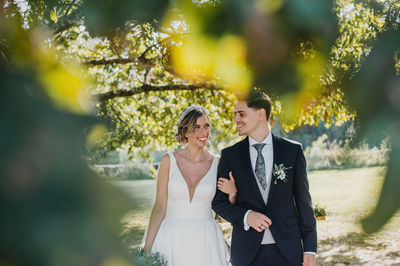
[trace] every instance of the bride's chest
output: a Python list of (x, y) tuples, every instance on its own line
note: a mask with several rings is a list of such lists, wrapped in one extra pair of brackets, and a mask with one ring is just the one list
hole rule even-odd
[[(179, 171), (175, 171), (171, 173), (169, 182), (168, 187), (168, 196), (169, 200), (173, 202), (188, 203), (204, 203), (209, 204), (213, 198), (215, 194), (216, 190), (216, 177), (217, 167), (213, 167), (204, 172), (200, 172), (192, 171), (183, 173)], [(190, 178), (186, 178), (182, 175), (184, 174), (188, 177), (190, 174), (197, 179), (195, 180), (187, 180)], [(190, 202), (190, 198), (193, 200)]]
[(206, 162), (199, 164), (190, 164), (181, 162), (178, 167), (180, 172), (188, 184), (191, 184), (196, 185), (201, 178), (205, 176), (210, 169), (211, 165), (211, 163), (210, 162)]

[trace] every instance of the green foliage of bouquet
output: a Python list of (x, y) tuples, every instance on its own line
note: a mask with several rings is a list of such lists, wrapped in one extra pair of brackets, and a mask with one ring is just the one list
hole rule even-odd
[(163, 266), (167, 266), (167, 261), (164, 259), (165, 258), (158, 253), (159, 252), (155, 253), (148, 254), (143, 250), (145, 249), (141, 249), (138, 253), (138, 261), (140, 265), (146, 265)]

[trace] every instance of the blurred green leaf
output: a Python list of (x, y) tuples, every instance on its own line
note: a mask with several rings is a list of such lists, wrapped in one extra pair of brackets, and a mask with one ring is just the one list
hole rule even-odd
[(112, 31), (116, 30), (116, 28), (124, 28), (127, 21), (133, 21), (137, 23), (151, 22), (156, 21), (160, 22), (169, 4), (169, 0), (148, 0), (144, 1), (138, 0), (84, 0), (81, 9), (81, 11), (84, 17), (86, 26), (90, 33), (96, 35), (105, 35)]
[(378, 203), (374, 212), (367, 218), (363, 222), (364, 227), (367, 232), (375, 232), (381, 228), (396, 212), (400, 206), (400, 198), (398, 195), (398, 190), (400, 186), (400, 180), (398, 177), (398, 167), (400, 160), (400, 145), (398, 139), (398, 133), (400, 129), (400, 78), (396, 73), (394, 66), (394, 62), (395, 54), (398, 53), (400, 45), (400, 32), (397, 30), (382, 33), (366, 59), (360, 71), (345, 87), (351, 104), (353, 104), (358, 111), (358, 116), (361, 122), (360, 133), (363, 135), (373, 135), (383, 131), (388, 135), (391, 141), (392, 149), (388, 170)]
[(92, 117), (79, 116), (60, 112), (50, 106), (37, 83), (27, 73), (0, 68), (0, 79), (2, 83), (0, 102), (0, 147), (1, 151), (0, 160), (0, 195), (2, 219), (0, 221), (0, 234), (2, 238), (0, 245), (0, 264), (5, 265), (101, 265), (112, 259), (121, 261), (128, 265), (131, 259), (127, 256), (118, 236), (120, 231), (120, 219), (129, 209), (130, 200), (127, 196), (101, 179), (89, 169), (83, 157), (85, 153), (85, 138), (82, 130), (96, 122)]

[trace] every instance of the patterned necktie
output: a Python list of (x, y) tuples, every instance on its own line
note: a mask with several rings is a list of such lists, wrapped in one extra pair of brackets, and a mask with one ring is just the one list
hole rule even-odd
[(255, 168), (255, 173), (258, 180), (263, 190), (265, 190), (267, 186), (266, 181), (266, 174), (264, 156), (263, 158), (262, 151), (263, 147), (267, 144), (263, 143), (261, 144), (255, 144), (253, 145), (255, 149), (256, 149), (258, 154), (257, 156)]

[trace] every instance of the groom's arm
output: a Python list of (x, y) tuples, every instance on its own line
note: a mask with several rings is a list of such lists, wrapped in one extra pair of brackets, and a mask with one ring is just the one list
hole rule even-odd
[(305, 252), (317, 252), (317, 239), (316, 222), (313, 210), (311, 196), (309, 192), (309, 186), (306, 169), (306, 161), (302, 149), (300, 145), (296, 146), (298, 148), (296, 161), (294, 171), (294, 190), (296, 206), (298, 211), (298, 215), (300, 228)]
[[(212, 207), (215, 212), (220, 216), (235, 226), (239, 226), (243, 229), (243, 218), (247, 211), (247, 209), (229, 202), (229, 196), (221, 191), (217, 189), (216, 193), (212, 202)], [(218, 166), (217, 179), (220, 177), (227, 178), (229, 177), (229, 172), (232, 170), (229, 164), (227, 156), (226, 157), (227, 149), (221, 151), (221, 158)], [(239, 188), (236, 189), (239, 191)], [(238, 185), (236, 182), (236, 186)]]

